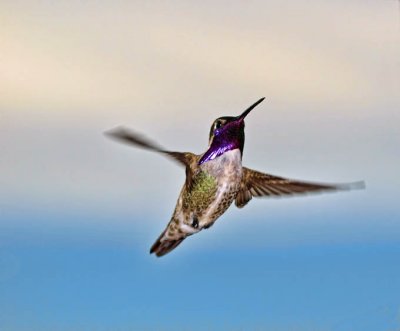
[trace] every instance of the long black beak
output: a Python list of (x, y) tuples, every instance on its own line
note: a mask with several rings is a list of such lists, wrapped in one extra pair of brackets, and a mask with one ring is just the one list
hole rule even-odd
[(247, 109), (240, 115), (236, 118), (239, 120), (242, 120), (249, 114), (252, 109), (253, 109), (265, 99), (265, 97), (264, 97), (260, 99), (252, 105)]

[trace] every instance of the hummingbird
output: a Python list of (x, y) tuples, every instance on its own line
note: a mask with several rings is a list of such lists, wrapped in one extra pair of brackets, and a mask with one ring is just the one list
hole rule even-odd
[(142, 135), (125, 127), (120, 126), (106, 132), (106, 135), (119, 141), (162, 154), (176, 161), (185, 167), (186, 179), (179, 196), (171, 219), (165, 229), (151, 247), (150, 252), (159, 257), (171, 252), (187, 237), (211, 227), (222, 214), (234, 203), (238, 208), (242, 208), (254, 197), (290, 196), (312, 192), (339, 191), (360, 188), (364, 188), (364, 183), (360, 182), (340, 184), (327, 184), (303, 181), (285, 178), (261, 172), (242, 166), (242, 158), (245, 139), (245, 117), (266, 98), (261, 98), (253, 104), (238, 116), (225, 116), (215, 119), (210, 127), (208, 148), (203, 154), (196, 154), (189, 152), (183, 152), (169, 151)]

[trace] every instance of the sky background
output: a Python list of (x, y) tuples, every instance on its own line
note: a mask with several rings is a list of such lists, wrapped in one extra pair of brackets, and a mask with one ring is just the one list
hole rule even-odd
[[(225, 1), (11, 1), (0, 2), (0, 330), (12, 331), (199, 330), (272, 330), (279, 331), (400, 330), (400, 174), (400, 14), (398, 1)], [(263, 95), (267, 99), (246, 118), (246, 140), (243, 163), (254, 169), (298, 179), (332, 182), (366, 181), (367, 190), (287, 199), (254, 199), (241, 211), (233, 206), (211, 229), (189, 238), (169, 255), (159, 259), (149, 255), (148, 250), (168, 222), (184, 179), (184, 170), (163, 157), (107, 141), (102, 132), (122, 124), (144, 133), (171, 149), (200, 153), (206, 150), (210, 123), (219, 116), (238, 114)]]

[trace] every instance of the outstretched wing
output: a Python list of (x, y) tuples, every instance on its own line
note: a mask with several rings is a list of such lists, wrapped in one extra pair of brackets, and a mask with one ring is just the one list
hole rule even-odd
[(194, 169), (197, 164), (197, 157), (195, 154), (187, 152), (178, 152), (165, 150), (165, 149), (156, 143), (151, 141), (143, 135), (135, 132), (125, 127), (120, 126), (105, 132), (105, 136), (106, 135), (118, 141), (133, 145), (137, 147), (161, 153), (173, 159), (182, 165), (186, 167), (186, 173), (187, 177), (186, 181), (186, 185), (191, 186)]
[(244, 207), (253, 197), (277, 196), (288, 196), (296, 194), (303, 194), (313, 192), (335, 191), (357, 189), (365, 188), (364, 182), (358, 182), (346, 184), (327, 184), (299, 181), (285, 178), (263, 173), (243, 167), (243, 175), (240, 188), (237, 194), (235, 203), (238, 208)]
[(190, 166), (195, 156), (193, 153), (168, 151), (156, 143), (151, 141), (143, 135), (135, 132), (127, 128), (120, 126), (105, 132), (105, 136), (106, 135), (121, 142), (129, 144), (134, 145), (141, 148), (146, 149), (164, 154), (172, 158), (180, 163), (185, 166)]

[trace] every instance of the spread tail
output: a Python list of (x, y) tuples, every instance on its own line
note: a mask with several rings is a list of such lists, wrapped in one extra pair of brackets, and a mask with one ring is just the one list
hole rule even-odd
[(160, 257), (168, 253), (178, 246), (185, 238), (186, 236), (181, 237), (176, 239), (171, 239), (166, 236), (166, 229), (159, 237), (156, 241), (152, 246), (150, 250), (150, 254), (155, 253), (156, 257)]

